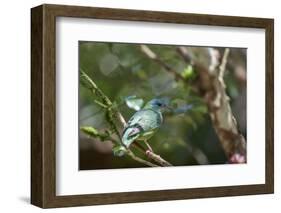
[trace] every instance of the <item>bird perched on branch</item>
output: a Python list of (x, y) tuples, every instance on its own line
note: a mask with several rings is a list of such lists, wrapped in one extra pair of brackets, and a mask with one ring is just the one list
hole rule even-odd
[(165, 99), (152, 99), (151, 101), (147, 102), (145, 106), (140, 110), (135, 113), (129, 120), (123, 131), (122, 138), (122, 143), (125, 147), (117, 149), (114, 155), (123, 156), (126, 148), (130, 148), (128, 147), (136, 140), (140, 141), (144, 141), (150, 151), (153, 151), (147, 142), (148, 139), (152, 137), (157, 130), (161, 125), (163, 121), (162, 113), (165, 109), (169, 108), (167, 104)]

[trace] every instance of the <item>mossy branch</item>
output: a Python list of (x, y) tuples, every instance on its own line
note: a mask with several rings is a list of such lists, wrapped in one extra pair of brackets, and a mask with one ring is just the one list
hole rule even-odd
[(112, 137), (111, 138), (110, 132), (106, 131), (104, 132), (106, 133), (103, 133), (99, 131), (93, 127), (89, 126), (83, 126), (85, 127), (81, 127), (80, 130), (87, 135), (91, 137), (96, 138), (103, 142), (108, 141), (114, 142), (112, 143), (115, 144), (119, 144), (119, 142), (115, 139)]
[[(114, 144), (118, 146), (119, 144), (119, 142), (115, 139), (112, 137), (111, 137), (110, 133), (106, 131), (107, 132), (103, 133), (99, 131), (93, 127), (89, 126), (84, 126), (86, 127), (81, 127), (80, 130), (84, 133), (90, 137), (98, 139), (102, 142), (109, 141), (110, 141)], [(151, 167), (158, 167), (158, 165), (152, 163), (144, 160), (136, 156), (132, 151), (128, 149), (126, 153), (127, 153), (128, 157), (129, 156), (134, 160)]]
[(100, 99), (101, 99), (101, 103), (99, 101), (95, 100), (95, 103), (100, 103), (99, 105), (106, 109), (106, 118), (111, 128), (117, 135), (121, 142), (121, 135), (118, 130), (117, 127), (114, 122), (114, 118), (117, 118), (113, 115), (118, 114), (120, 114), (121, 113), (117, 111), (110, 100), (103, 92), (88, 75), (82, 70), (80, 70), (80, 80), (82, 85), (87, 88), (96, 96)]
[[(80, 70), (80, 80), (82, 85), (90, 90), (94, 95), (101, 100), (94, 100), (94, 102), (102, 107), (106, 112), (106, 119), (114, 133), (117, 135), (119, 140), (114, 139), (110, 134), (111, 133), (107, 131), (104, 133), (101, 132), (92, 127), (81, 127), (81, 131), (91, 137), (96, 138), (102, 141), (110, 141), (114, 144), (119, 146), (123, 146), (126, 151), (125, 153), (129, 156), (134, 160), (151, 167), (166, 166), (171, 166), (173, 165), (162, 158), (158, 155), (150, 151), (146, 156), (154, 161), (160, 165), (156, 165), (137, 156), (128, 148), (122, 144), (122, 140), (121, 135), (118, 130), (117, 125), (114, 123), (117, 119), (122, 125), (124, 127), (126, 126), (126, 122), (124, 118), (121, 113), (117, 109), (117, 108), (103, 92), (95, 83), (84, 71)], [(135, 145), (137, 144), (132, 144)], [(146, 150), (141, 150), (144, 151)]]
[(160, 66), (164, 68), (165, 71), (173, 75), (175, 75), (174, 76), (176, 80), (180, 80), (185, 81), (185, 78), (175, 70), (168, 64), (164, 61), (155, 53), (146, 45), (140, 45), (140, 50), (150, 59), (154, 61), (160, 65)]

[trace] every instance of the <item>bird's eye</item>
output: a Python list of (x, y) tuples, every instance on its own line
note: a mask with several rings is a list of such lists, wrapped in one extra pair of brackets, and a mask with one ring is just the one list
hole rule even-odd
[(157, 106), (162, 106), (162, 104), (161, 103), (157, 103)]

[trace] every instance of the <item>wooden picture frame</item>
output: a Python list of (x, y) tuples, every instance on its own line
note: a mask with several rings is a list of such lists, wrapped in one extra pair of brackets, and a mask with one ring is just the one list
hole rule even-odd
[[(31, 110), (32, 114), (31, 121), (31, 203), (37, 206), (45, 208), (90, 205), (124, 203), (153, 201), (157, 201), (228, 196), (274, 193), (274, 153), (273, 149), (274, 133), (274, 58), (274, 24), (273, 19), (256, 18), (225, 16), (191, 14), (134, 10), (102, 8), (56, 5), (42, 5), (31, 9)], [(170, 23), (237, 27), (257, 28), (265, 29), (266, 39), (266, 136), (266, 153), (265, 184), (200, 188), (131, 192), (60, 196), (56, 196), (56, 84), (56, 70), (55, 66), (56, 62), (56, 17), (90, 18), (101, 19)]]

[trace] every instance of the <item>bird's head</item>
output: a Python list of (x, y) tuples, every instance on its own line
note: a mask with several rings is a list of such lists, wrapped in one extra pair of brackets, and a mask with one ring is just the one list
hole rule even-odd
[(163, 98), (155, 98), (157, 99), (153, 99), (146, 103), (147, 104), (143, 107), (146, 109), (151, 109), (158, 110), (162, 112), (168, 109), (170, 109), (170, 107), (168, 105), (168, 100)]

